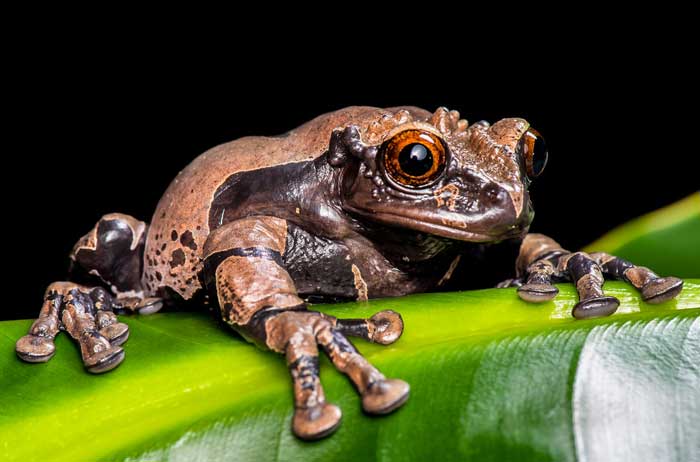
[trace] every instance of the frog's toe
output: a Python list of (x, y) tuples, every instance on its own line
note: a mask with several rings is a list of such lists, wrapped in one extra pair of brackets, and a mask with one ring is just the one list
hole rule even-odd
[(374, 343), (388, 345), (398, 340), (402, 336), (404, 325), (400, 314), (392, 310), (385, 310), (377, 313), (368, 319), (338, 319), (328, 316), (325, 317), (334, 323), (334, 329), (344, 335), (349, 336), (359, 337)]
[(124, 344), (128, 340), (129, 336), (129, 327), (124, 323), (119, 322), (106, 326), (99, 330), (99, 333), (108, 339), (112, 346), (118, 346)]
[(143, 315), (148, 315), (153, 314), (161, 310), (164, 304), (161, 298), (154, 297), (150, 297), (143, 300), (137, 309), (138, 314)]
[(558, 288), (550, 284), (542, 283), (528, 283), (521, 286), (516, 290), (519, 296), (522, 300), (533, 303), (539, 303), (549, 301), (556, 297), (559, 292)]
[(609, 316), (615, 312), (621, 302), (617, 298), (610, 296), (601, 296), (586, 299), (579, 302), (575, 305), (572, 311), (572, 315), (577, 319), (586, 319)]
[(401, 379), (382, 379), (371, 384), (365, 391), (362, 396), (362, 405), (365, 412), (372, 414), (386, 414), (391, 412), (399, 407), (406, 402), (410, 393), (410, 385)]
[(385, 345), (393, 343), (401, 337), (403, 330), (403, 321), (401, 316), (399, 313), (392, 310), (387, 310), (376, 313), (369, 319), (370, 333), (371, 331), (370, 340), (373, 342)]
[(163, 299), (159, 297), (148, 297), (144, 298), (134, 297), (126, 297), (114, 300), (112, 307), (119, 313), (129, 313), (131, 314), (136, 313), (140, 315), (148, 315), (153, 314), (161, 310), (164, 305)]
[(322, 438), (334, 432), (340, 424), (342, 416), (341, 410), (335, 405), (328, 403), (322, 403), (312, 407), (295, 410), (292, 424), (293, 432), (299, 437), (305, 440), (314, 440)]
[(538, 260), (528, 266), (526, 270), (527, 276), (525, 283), (518, 286), (517, 292), (519, 297), (523, 300), (534, 303), (539, 303), (548, 301), (557, 296), (559, 289), (552, 285), (552, 277), (556, 271), (552, 262), (548, 260)]
[(361, 355), (343, 333), (331, 328), (330, 323), (317, 329), (316, 338), (338, 370), (346, 374), (351, 380), (362, 397), (362, 405), (365, 412), (372, 414), (386, 414), (400, 407), (409, 398), (410, 386), (405, 382), (398, 379), (388, 379)]
[(96, 326), (98, 329), (99, 334), (106, 338), (112, 346), (117, 346), (125, 343), (129, 336), (129, 329), (127, 325), (120, 322), (115, 314), (110, 311), (99, 311), (96, 316)]
[(52, 338), (29, 334), (20, 338), (16, 343), (16, 352), (19, 358), (25, 361), (34, 363), (45, 362), (52, 358), (55, 353), (55, 346)]
[(111, 370), (118, 366), (123, 360), (125, 356), (124, 350), (118, 346), (114, 346), (93, 355), (84, 361), (84, 365), (89, 372), (96, 374), (103, 373)]
[(601, 252), (591, 254), (598, 261), (603, 271), (607, 276), (627, 282), (633, 285), (641, 294), (643, 300), (648, 303), (661, 303), (675, 298), (681, 291), (683, 287), (683, 281), (675, 277), (660, 277), (648, 268), (641, 266), (637, 266), (630, 262), (621, 258)]
[(663, 277), (661, 278), (653, 279), (646, 283), (641, 289), (642, 298), (645, 302), (655, 304), (664, 302), (675, 298), (681, 291), (683, 287), (683, 280), (675, 277)]

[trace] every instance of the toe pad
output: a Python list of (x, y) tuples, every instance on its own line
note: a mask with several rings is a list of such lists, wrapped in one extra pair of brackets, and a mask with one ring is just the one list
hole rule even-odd
[(31, 335), (25, 335), (16, 342), (16, 353), (23, 361), (35, 363), (48, 361), (55, 354), (55, 348), (53, 339), (45, 337), (29, 334)]
[(375, 314), (370, 318), (370, 322), (374, 325), (374, 331), (371, 340), (376, 343), (387, 345), (392, 343), (399, 339), (403, 331), (403, 321), (399, 313), (392, 310), (386, 310)]
[(517, 292), (520, 298), (528, 302), (538, 303), (552, 300), (559, 292), (557, 287), (547, 284), (525, 284), (517, 289)]
[(663, 278), (658, 278), (651, 281), (644, 285), (641, 290), (642, 298), (645, 302), (654, 304), (664, 302), (674, 298), (681, 292), (683, 285), (683, 280), (675, 277), (667, 277)]
[(303, 409), (296, 409), (293, 418), (292, 427), (295, 434), (300, 438), (306, 440), (314, 440), (322, 438), (334, 432), (338, 427), (341, 421), (342, 414), (339, 408), (332, 404), (324, 403), (314, 407)]
[(116, 346), (118, 347), (113, 347), (98, 353), (90, 357), (90, 359), (85, 362), (85, 366), (89, 372), (96, 374), (106, 372), (111, 370), (118, 366), (123, 361), (125, 354), (123, 348)]
[(574, 307), (572, 311), (573, 316), (578, 319), (587, 319), (608, 316), (614, 313), (617, 309), (620, 303), (617, 298), (608, 296), (601, 296), (578, 302)]
[(405, 403), (409, 396), (410, 390), (410, 386), (405, 381), (397, 379), (385, 379), (372, 384), (363, 395), (362, 399), (362, 403), (364, 411), (371, 414), (386, 414), (391, 412)]
[(113, 346), (117, 346), (121, 345), (126, 342), (129, 336), (129, 330), (127, 325), (119, 322), (103, 328), (98, 332), (108, 339)]

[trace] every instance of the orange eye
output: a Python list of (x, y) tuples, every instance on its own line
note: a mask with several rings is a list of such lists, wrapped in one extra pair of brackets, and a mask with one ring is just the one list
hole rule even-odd
[(444, 170), (446, 163), (446, 150), (444, 144), (440, 138), (429, 132), (416, 129), (410, 129), (399, 133), (383, 143), (381, 149), (385, 170), (392, 179), (405, 186), (414, 187), (422, 187), (436, 180)]
[(535, 130), (530, 127), (520, 139), (518, 147), (518, 153), (524, 158), (527, 174), (530, 179), (534, 179), (540, 175), (546, 166), (548, 158), (548, 151), (543, 137)]

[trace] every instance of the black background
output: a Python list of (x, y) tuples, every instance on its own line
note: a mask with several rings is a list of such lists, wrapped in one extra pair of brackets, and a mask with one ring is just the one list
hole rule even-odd
[(57, 50), (23, 57), (11, 70), (5, 89), (6, 132), (4, 153), (5, 247), (11, 250), (5, 259), (12, 294), (0, 312), (0, 318), (31, 317), (37, 312), (45, 285), (64, 276), (70, 247), (105, 213), (119, 211), (147, 221), (170, 180), (193, 158), (212, 146), (246, 135), (272, 135), (282, 133), (321, 113), (350, 105), (392, 106), (410, 103), (431, 110), (442, 105), (455, 109), (472, 122), (512, 116), (526, 117), (544, 136), (550, 148), (550, 162), (543, 176), (530, 188), (537, 216), (531, 230), (551, 235), (568, 248), (576, 249), (624, 221), (675, 201), (697, 190), (697, 118), (686, 114), (695, 107), (696, 85), (688, 60), (647, 52), (641, 56), (621, 49), (606, 63), (597, 62), (596, 55), (581, 55), (564, 62), (522, 52), (488, 65), (475, 60), (432, 62), (383, 60), (376, 56), (359, 62), (323, 61), (305, 52), (287, 53), (284, 60), (254, 61), (232, 52), (190, 63), (175, 55), (164, 56), (156, 50), (136, 58), (127, 54), (107, 57), (88, 53), (72, 58)]

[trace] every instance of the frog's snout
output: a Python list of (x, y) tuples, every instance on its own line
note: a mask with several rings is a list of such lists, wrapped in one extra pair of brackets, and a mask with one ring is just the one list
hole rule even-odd
[(487, 233), (495, 237), (505, 238), (516, 237), (526, 233), (534, 217), (534, 212), (527, 191), (509, 191), (494, 182), (484, 184), (479, 193), (479, 208), (483, 214), (483, 222), (489, 229)]

